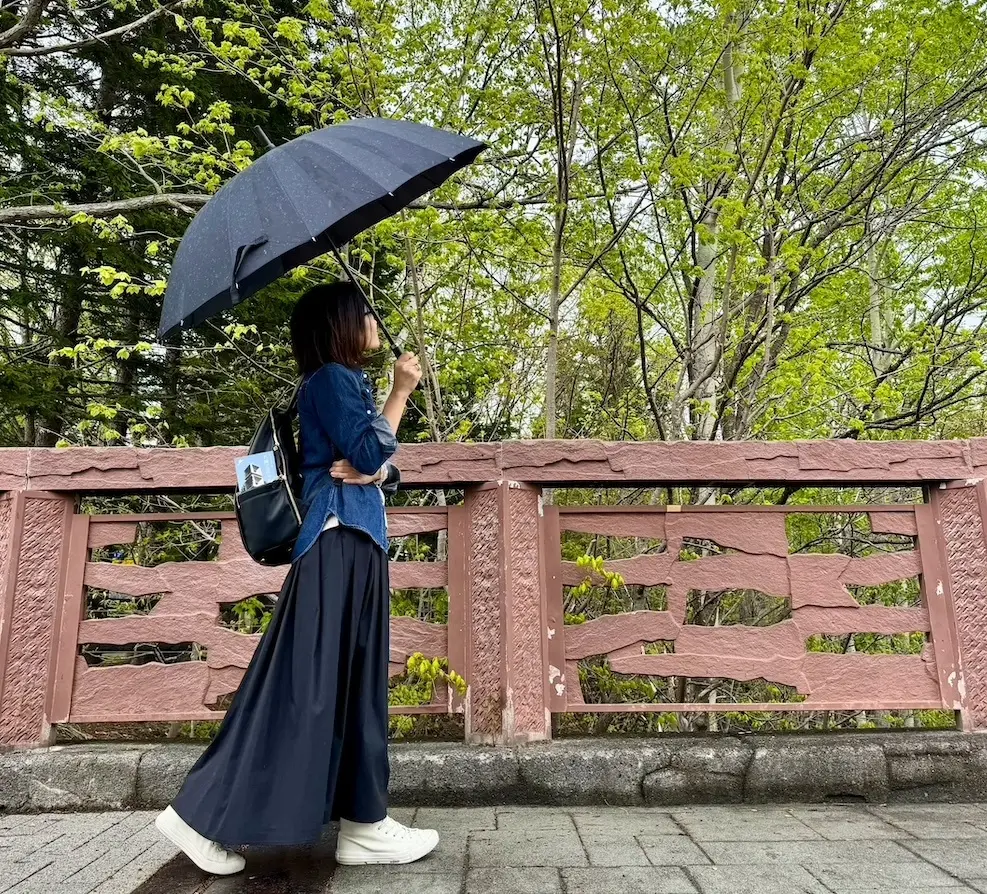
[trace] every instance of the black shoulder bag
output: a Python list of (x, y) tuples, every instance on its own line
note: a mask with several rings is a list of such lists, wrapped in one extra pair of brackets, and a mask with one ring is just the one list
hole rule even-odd
[(276, 477), (272, 480), (241, 491), (238, 486), (234, 496), (234, 505), (242, 540), (247, 553), (259, 564), (273, 566), (289, 564), (302, 522), (302, 515), (299, 503), (301, 488), (300, 462), (293, 427), (297, 412), (298, 393), (303, 379), (298, 380), (287, 407), (273, 407), (259, 425), (250, 444), (248, 454), (274, 453)]

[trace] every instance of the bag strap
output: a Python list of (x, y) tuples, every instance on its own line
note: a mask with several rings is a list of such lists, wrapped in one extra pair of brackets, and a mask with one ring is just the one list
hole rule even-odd
[(295, 414), (297, 411), (297, 405), (300, 391), (304, 381), (304, 377), (302, 376), (298, 378), (285, 409), (288, 413)]

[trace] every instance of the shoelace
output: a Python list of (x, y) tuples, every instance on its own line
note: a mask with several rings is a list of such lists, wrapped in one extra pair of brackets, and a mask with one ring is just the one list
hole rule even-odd
[(395, 838), (402, 839), (407, 839), (413, 837), (415, 830), (409, 828), (387, 816), (379, 823), (378, 828), (383, 833)]
[(218, 843), (212, 841), (208, 841), (206, 848), (210, 857), (214, 859), (228, 859), (232, 853)]

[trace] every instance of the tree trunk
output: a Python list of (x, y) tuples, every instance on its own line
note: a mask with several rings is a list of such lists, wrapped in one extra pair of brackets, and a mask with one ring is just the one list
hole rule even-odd
[[(78, 339), (78, 331), (83, 307), (84, 287), (80, 271), (86, 262), (74, 249), (68, 248), (62, 254), (61, 261), (68, 269), (63, 281), (65, 285), (64, 292), (55, 307), (55, 349), (75, 344)], [(54, 447), (63, 432), (63, 418), (55, 407), (51, 407), (40, 415), (40, 423), (35, 432), (34, 445), (40, 447)], [(49, 361), (50, 366), (70, 370), (72, 363), (69, 358), (56, 357)]]
[[(406, 237), (406, 261), (410, 284), (416, 311), (416, 343), (423, 370), (427, 420), (432, 441), (438, 443), (444, 440), (444, 421), (442, 411), (441, 389), (434, 367), (431, 362), (425, 337), (423, 302), (418, 272), (411, 239)], [(448, 531), (439, 531), (437, 542), (437, 561), (446, 561), (448, 552)], [(447, 505), (445, 491), (440, 488), (435, 491), (438, 505), (443, 506)]]
[[(690, 336), (691, 348), (685, 385), (692, 393), (692, 405), (686, 399), (680, 409), (683, 415), (682, 424), (686, 437), (695, 440), (710, 440), (714, 437), (720, 376), (717, 369), (722, 351), (720, 313), (726, 312), (716, 297), (720, 250), (717, 231), (718, 219), (717, 202), (729, 192), (729, 181), (721, 174), (719, 179), (709, 185), (705, 206), (696, 225), (696, 265), (702, 271), (695, 285)], [(723, 80), (726, 99), (726, 108), (720, 132), (722, 145), (726, 148), (731, 138), (731, 122), (734, 109), (739, 101), (739, 90), (734, 58), (733, 42), (727, 44), (723, 56)]]
[(582, 82), (578, 72), (573, 83), (571, 97), (567, 108), (564, 93), (564, 73), (563, 69), (564, 47), (561, 35), (556, 28), (554, 45), (551, 49), (543, 42), (546, 64), (552, 91), (552, 101), (556, 148), (555, 195), (552, 264), (549, 298), (549, 334), (546, 359), (545, 396), (545, 439), (557, 438), (557, 396), (559, 315), (562, 299), (561, 295), (564, 240), (570, 194), (570, 176), (576, 138), (576, 125), (582, 98)]

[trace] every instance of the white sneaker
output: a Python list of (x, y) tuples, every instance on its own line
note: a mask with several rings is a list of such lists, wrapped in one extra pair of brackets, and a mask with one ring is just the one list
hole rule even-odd
[(199, 868), (208, 873), (218, 875), (230, 875), (245, 869), (245, 860), (241, 855), (227, 850), (217, 843), (206, 838), (190, 827), (169, 805), (155, 820), (155, 825), (160, 832), (188, 856)]
[(336, 855), (336, 862), (342, 865), (403, 864), (417, 861), (435, 849), (439, 841), (437, 830), (409, 828), (388, 817), (376, 823), (357, 823), (341, 818)]

